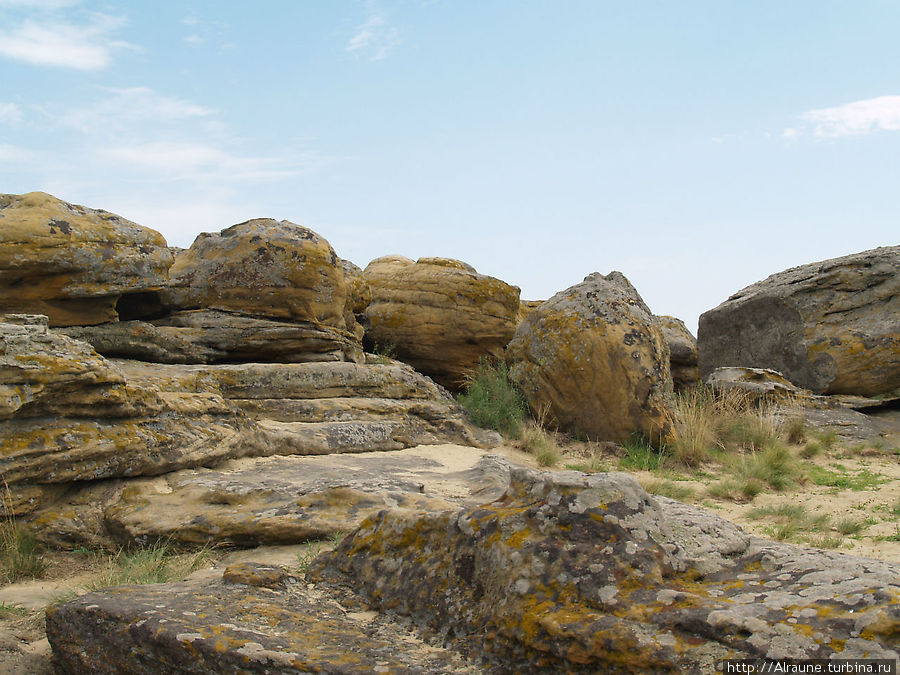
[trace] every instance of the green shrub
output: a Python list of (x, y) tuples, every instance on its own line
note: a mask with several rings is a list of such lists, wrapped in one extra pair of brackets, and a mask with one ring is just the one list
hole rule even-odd
[(522, 425), (527, 415), (527, 405), (521, 392), (510, 378), (508, 365), (502, 360), (481, 359), (476, 370), (467, 380), (464, 392), (458, 396), (458, 401), (468, 412), (475, 424), (484, 428), (495, 429), (510, 438), (517, 438), (521, 435)]

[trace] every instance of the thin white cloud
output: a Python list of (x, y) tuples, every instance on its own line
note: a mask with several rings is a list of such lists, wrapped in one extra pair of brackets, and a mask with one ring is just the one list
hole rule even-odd
[(112, 40), (108, 35), (125, 23), (121, 19), (102, 14), (94, 14), (91, 23), (80, 25), (62, 22), (51, 23), (28, 20), (13, 28), (0, 31), (0, 56), (39, 66), (60, 67), (84, 70), (96, 70), (105, 68), (111, 61), (112, 52), (116, 49), (134, 47), (126, 42)]
[(6, 7), (32, 9), (37, 10), (53, 10), (78, 4), (81, 0), (0, 0), (0, 8)]
[(173, 121), (181, 121), (193, 118), (204, 118), (214, 115), (216, 111), (181, 99), (164, 96), (147, 87), (107, 88), (111, 95), (88, 107), (71, 110), (60, 115), (59, 122), (84, 133), (115, 133), (141, 123), (152, 123), (156, 125)]
[(156, 174), (164, 181), (188, 178), (193, 180), (218, 178), (224, 180), (266, 180), (282, 178), (299, 173), (300, 169), (276, 157), (257, 157), (236, 155), (214, 145), (202, 143), (170, 141), (115, 145), (98, 150), (98, 155), (105, 160), (118, 163), (132, 170), (145, 171)]
[[(821, 138), (834, 138), (865, 135), (881, 131), (900, 131), (900, 96), (882, 96), (875, 98), (862, 100), (835, 107), (811, 110), (801, 115), (800, 118), (811, 126), (814, 135)], [(798, 131), (790, 129), (785, 131), (786, 137), (790, 131)]]
[(364, 23), (357, 28), (356, 32), (347, 43), (345, 50), (351, 52), (370, 52), (370, 60), (380, 60), (385, 58), (389, 52), (398, 43), (398, 33), (396, 29), (390, 26), (382, 15), (376, 13), (371, 15)]
[(20, 123), (23, 119), (23, 114), (20, 105), (13, 103), (4, 103), (0, 102), (0, 124), (7, 124), (11, 125)]

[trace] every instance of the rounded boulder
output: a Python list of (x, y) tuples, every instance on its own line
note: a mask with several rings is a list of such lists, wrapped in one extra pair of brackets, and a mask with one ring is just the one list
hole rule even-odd
[(669, 349), (659, 323), (629, 281), (618, 271), (607, 275), (591, 274), (582, 282), (555, 295), (532, 310), (519, 326), (507, 349), (508, 358), (512, 361), (511, 375), (523, 391), (533, 411), (546, 415), (562, 428), (586, 435), (594, 440), (624, 442), (637, 431), (655, 444), (669, 437), (672, 415), (672, 382), (669, 365)]

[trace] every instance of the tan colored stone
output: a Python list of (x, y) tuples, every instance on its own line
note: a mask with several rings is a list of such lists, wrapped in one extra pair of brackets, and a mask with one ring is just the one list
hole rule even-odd
[[(35, 192), (22, 195), (0, 195), (0, 312), (23, 312), (48, 315), (51, 326), (92, 325), (118, 320), (117, 305), (126, 296), (154, 293), (165, 285), (172, 257), (161, 234), (110, 213), (70, 204), (44, 193)], [(149, 297), (140, 302), (153, 302)]]
[(851, 394), (870, 396), (890, 393), (900, 388), (900, 246), (890, 246), (797, 267), (775, 274), (734, 294), (725, 302), (700, 316), (699, 339), (699, 363), (702, 376), (707, 377), (715, 368), (737, 366), (772, 369), (782, 373), (794, 384), (820, 394)]
[(365, 311), (366, 337), (371, 343), (395, 348), (398, 357), (450, 389), (459, 389), (480, 358), (501, 352), (514, 333), (519, 309), (519, 289), (492, 277), (479, 274), (470, 266), (460, 261), (443, 258), (422, 258), (415, 262), (401, 256), (387, 256), (371, 261), (363, 273), (371, 288), (372, 300)]
[(270, 219), (254, 219), (228, 228), (219, 233), (206, 233), (199, 235), (190, 248), (178, 255), (169, 273), (170, 281), (165, 297), (169, 305), (176, 309), (210, 309), (239, 313), (259, 318), (293, 321), (307, 321), (345, 330), (344, 310), (347, 298), (347, 289), (339, 259), (328, 242), (310, 229), (290, 222)]
[(549, 414), (549, 420), (564, 428), (584, 434), (596, 440), (623, 442), (637, 431), (655, 443), (668, 436), (672, 417), (672, 385), (669, 367), (669, 351), (659, 324), (631, 284), (620, 272), (607, 275), (591, 274), (581, 283), (557, 294), (533, 310), (519, 326), (507, 349), (508, 358), (512, 361), (511, 376), (520, 385), (533, 411)]

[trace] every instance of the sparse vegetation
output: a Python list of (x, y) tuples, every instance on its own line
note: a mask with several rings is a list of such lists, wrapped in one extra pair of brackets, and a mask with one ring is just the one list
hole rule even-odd
[(372, 352), (377, 363), (384, 365), (390, 364), (392, 360), (397, 359), (397, 345), (393, 342), (388, 342), (384, 343), (375, 343)]
[(28, 613), (27, 609), (14, 604), (8, 604), (4, 602), (0, 602), (0, 619), (7, 618), (11, 616), (22, 615)]
[(4, 487), (4, 491), (0, 497), (0, 545), (0, 581), (10, 583), (25, 578), (39, 578), (45, 570), (46, 566), (40, 552), (40, 547), (33, 537), (20, 526), (13, 514), (8, 488)]
[(312, 561), (322, 550), (322, 542), (317, 540), (307, 542), (303, 550), (297, 554), (297, 565), (300, 572), (304, 575), (308, 572), (309, 567)]
[(458, 395), (458, 401), (468, 412), (477, 426), (498, 430), (509, 438), (519, 438), (522, 432), (522, 426), (527, 414), (527, 405), (522, 394), (510, 377), (508, 364), (502, 360), (481, 359), (476, 370), (467, 380), (464, 393)]
[(788, 443), (792, 445), (801, 445), (806, 439), (806, 426), (804, 417), (794, 416), (786, 419), (781, 426), (781, 431)]
[(667, 456), (667, 449), (656, 450), (647, 439), (641, 433), (634, 433), (622, 446), (626, 452), (620, 459), (618, 465), (620, 470), (654, 471), (664, 464)]
[(681, 485), (675, 482), (667, 480), (655, 478), (641, 481), (641, 485), (648, 493), (668, 497), (679, 501), (688, 502), (694, 501), (695, 493), (694, 489), (689, 486)]
[(112, 555), (98, 554), (98, 570), (94, 578), (86, 585), (89, 590), (126, 584), (141, 584), (164, 583), (183, 579), (192, 572), (210, 563), (212, 559), (212, 551), (208, 547), (195, 552), (178, 554), (171, 539), (166, 539), (146, 548), (128, 549), (121, 549)]

